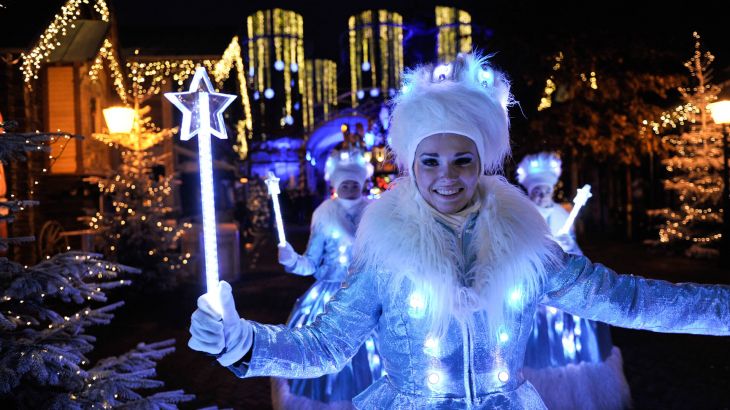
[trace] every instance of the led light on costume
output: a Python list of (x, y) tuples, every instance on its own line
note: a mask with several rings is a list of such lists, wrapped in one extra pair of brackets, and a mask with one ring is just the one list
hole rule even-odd
[(201, 192), (206, 281), (208, 297), (213, 307), (222, 314), (222, 309), (217, 291), (219, 282), (215, 212), (211, 138), (214, 136), (220, 139), (227, 139), (225, 124), (222, 115), (226, 107), (231, 104), (236, 97), (232, 95), (216, 93), (204, 68), (197, 68), (188, 92), (166, 93), (165, 97), (182, 112), (183, 117), (180, 132), (181, 141), (186, 141), (198, 134), (199, 161)]

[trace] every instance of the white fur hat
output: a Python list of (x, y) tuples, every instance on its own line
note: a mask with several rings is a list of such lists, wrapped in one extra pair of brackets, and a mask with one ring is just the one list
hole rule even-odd
[(363, 152), (359, 150), (334, 150), (329, 156), (325, 165), (325, 180), (329, 180), (332, 187), (337, 189), (342, 182), (349, 180), (356, 181), (362, 185), (373, 172), (368, 168), (372, 168), (363, 155)]
[(517, 170), (517, 176), (519, 183), (525, 187), (529, 193), (535, 185), (548, 185), (552, 187), (557, 183), (560, 176), (562, 163), (557, 154), (545, 152), (525, 156), (520, 163)]
[(472, 54), (460, 54), (453, 63), (436, 66), (422, 66), (406, 73), (403, 87), (396, 98), (389, 132), (391, 147), (402, 170), (411, 170), (417, 146), (425, 138), (434, 134), (451, 133), (462, 135), (472, 140), (476, 145), (484, 172), (500, 170), (505, 156), (510, 153), (508, 106), (513, 102), (509, 90), (509, 83), (503, 74), (486, 65), (487, 58)]

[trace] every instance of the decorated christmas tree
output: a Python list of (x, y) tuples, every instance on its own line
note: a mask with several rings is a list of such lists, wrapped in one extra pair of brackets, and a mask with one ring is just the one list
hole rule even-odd
[(720, 230), (723, 216), (720, 212), (720, 201), (723, 188), (722, 173), (722, 136), (720, 127), (714, 124), (706, 106), (717, 99), (720, 88), (712, 84), (711, 65), (715, 57), (708, 51), (702, 51), (699, 34), (695, 33), (695, 50), (691, 59), (684, 64), (690, 72), (691, 87), (679, 88), (683, 98), (683, 104), (662, 115), (659, 121), (651, 123), (652, 130), (662, 136), (662, 141), (670, 156), (663, 160), (668, 176), (664, 182), (665, 188), (674, 193), (675, 205), (669, 208), (651, 211), (650, 214), (664, 219), (659, 231), (659, 243), (672, 246), (682, 250), (689, 256), (712, 257), (718, 254), (716, 246), (720, 238)]
[[(110, 357), (92, 364), (86, 356), (93, 349), (94, 337), (86, 333), (89, 326), (108, 324), (114, 315), (110, 313), (124, 302), (108, 303), (106, 290), (130, 284), (125, 274), (140, 273), (136, 269), (104, 261), (97, 254), (66, 252), (49, 257), (34, 266), (26, 266), (0, 257), (0, 408), (30, 408), (75, 409), (120, 407), (153, 409), (164, 408), (176, 408), (176, 403), (192, 400), (193, 396), (176, 391), (142, 393), (137, 390), (163, 387), (162, 381), (154, 380), (156, 361), (174, 351), (173, 340), (147, 344), (141, 343), (134, 349), (118, 357)], [(0, 138), (0, 161), (4, 162), (21, 159), (29, 152), (48, 151), (48, 145), (56, 133), (9, 133)], [(23, 211), (24, 201), (17, 200), (0, 204), (8, 213), (4, 220), (12, 220), (13, 213)], [(6, 240), (2, 244), (7, 246), (17, 242)]]
[[(90, 226), (100, 231), (103, 253), (112, 260), (139, 268), (142, 272), (138, 283), (141, 289), (152, 290), (169, 289), (175, 286), (179, 271), (185, 268), (191, 255), (181, 253), (180, 240), (189, 224), (178, 225), (174, 210), (171, 206), (175, 174), (165, 175), (159, 171), (164, 169), (161, 158), (152, 154), (150, 148), (172, 134), (176, 130), (159, 130), (145, 118), (134, 120), (135, 127), (130, 134), (121, 135), (107, 134), (93, 134), (96, 138), (121, 148), (122, 164), (114, 174), (98, 180), (98, 186), (105, 199), (105, 209), (99, 211), (90, 222)], [(144, 114), (146, 110), (134, 109), (136, 115)]]

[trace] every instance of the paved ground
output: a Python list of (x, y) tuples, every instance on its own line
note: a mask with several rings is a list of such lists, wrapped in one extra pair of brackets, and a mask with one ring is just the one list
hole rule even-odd
[[(127, 302), (110, 326), (103, 326), (92, 331), (99, 338), (92, 358), (120, 354), (142, 341), (150, 342), (170, 338), (176, 338), (177, 351), (161, 361), (158, 367), (159, 378), (171, 389), (181, 389), (197, 395), (196, 401), (180, 406), (191, 409), (209, 406), (242, 409), (270, 409), (268, 378), (239, 380), (212, 359), (187, 348), (189, 317), (202, 288), (190, 281), (172, 293), (147, 297), (127, 293), (124, 297)], [(730, 338), (662, 334), (613, 328), (614, 343), (623, 351), (625, 372), (632, 390), (636, 409), (730, 409)], [(614, 241), (590, 242), (582, 240), (584, 250), (588, 256), (619, 271), (679, 282), (687, 281), (730, 284), (730, 271), (718, 269), (714, 263), (666, 256), (651, 252), (639, 244)], [(238, 310), (245, 317), (262, 322), (279, 323), (284, 322), (296, 298), (312, 283), (311, 279), (287, 275), (274, 263), (274, 245), (270, 245), (255, 270), (248, 269), (234, 285)], [(296, 249), (303, 250), (307, 233), (295, 229), (290, 235)]]

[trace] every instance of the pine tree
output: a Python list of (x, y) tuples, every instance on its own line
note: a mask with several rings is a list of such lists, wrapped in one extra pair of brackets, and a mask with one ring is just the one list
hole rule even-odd
[[(192, 400), (193, 396), (178, 390), (143, 395), (135, 390), (163, 387), (162, 381), (154, 380), (156, 361), (175, 350), (172, 339), (150, 344), (139, 343), (136, 348), (121, 356), (104, 359), (92, 366), (85, 355), (93, 349), (94, 337), (85, 332), (92, 325), (108, 324), (113, 316), (110, 312), (123, 305), (122, 301), (104, 305), (107, 301), (106, 291), (130, 283), (122, 274), (140, 273), (137, 269), (101, 260), (100, 255), (76, 252), (68, 252), (49, 257), (34, 266), (26, 266), (0, 257), (0, 408), (34, 408), (67, 409), (108, 408), (122, 406), (130, 408), (161, 409), (176, 408), (176, 403)], [(30, 152), (48, 151), (54, 133), (19, 134), (9, 133), (0, 138), (0, 161), (21, 160)], [(27, 201), (17, 200), (0, 204), (11, 213), (5, 218), (12, 220), (12, 213), (22, 211)], [(12, 245), (15, 241), (7, 240), (3, 244)]]
[(137, 281), (140, 289), (151, 291), (169, 289), (175, 286), (180, 272), (188, 263), (191, 255), (181, 253), (180, 240), (191, 224), (185, 223), (179, 227), (174, 210), (170, 205), (173, 186), (176, 180), (174, 175), (159, 175), (155, 171), (161, 168), (161, 159), (153, 155), (148, 149), (164, 138), (169, 137), (176, 130), (148, 131), (149, 120), (136, 121), (137, 128), (130, 136), (120, 140), (111, 140), (107, 134), (94, 134), (95, 138), (127, 148), (122, 151), (122, 164), (116, 173), (98, 181), (98, 186), (106, 200), (107, 209), (97, 212), (90, 222), (90, 226), (100, 231), (103, 252), (109, 259), (142, 269), (141, 279)]
[(684, 64), (690, 73), (691, 87), (680, 88), (683, 104), (664, 114), (660, 120), (650, 125), (656, 133), (661, 134), (668, 130), (661, 140), (670, 155), (662, 161), (669, 176), (664, 182), (665, 189), (673, 192), (676, 200), (674, 207), (651, 211), (649, 215), (658, 216), (664, 219), (659, 231), (659, 243), (677, 247), (690, 256), (713, 257), (718, 255), (717, 244), (720, 238), (722, 215), (719, 211), (723, 186), (722, 175), (722, 136), (720, 127), (713, 123), (706, 106), (717, 99), (720, 88), (712, 83), (712, 71), (710, 67), (715, 57), (708, 51), (702, 51), (699, 34), (694, 33), (695, 49), (693, 56)]
[(94, 337), (85, 332), (92, 325), (110, 324), (113, 310), (123, 305), (121, 301), (94, 308), (90, 304), (107, 302), (106, 290), (127, 285), (131, 281), (119, 278), (122, 273), (139, 272), (132, 268), (107, 262), (98, 258), (102, 255), (75, 252), (68, 252), (50, 257), (35, 266), (27, 267), (0, 257), (0, 307), (0, 403), (7, 408), (41, 408), (76, 409), (96, 407), (109, 408), (123, 404), (141, 408), (171, 408), (178, 402), (191, 400), (193, 396), (177, 391), (160, 393), (144, 396), (134, 390), (162, 387), (163, 383), (154, 379), (156, 361), (173, 351), (173, 339), (151, 344), (140, 344), (133, 350), (119, 357), (106, 358), (92, 366), (84, 355), (93, 349)]

